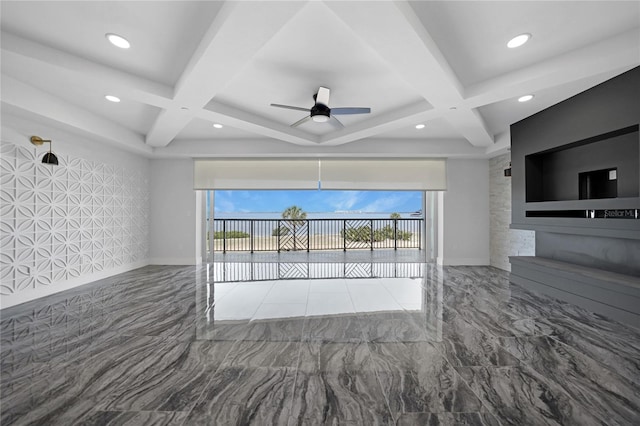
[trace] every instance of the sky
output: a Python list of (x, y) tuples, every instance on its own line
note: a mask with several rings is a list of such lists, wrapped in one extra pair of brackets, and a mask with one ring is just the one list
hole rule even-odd
[(422, 193), (418, 191), (360, 191), (302, 190), (217, 190), (215, 193), (214, 204), (216, 212), (281, 212), (292, 205), (296, 205), (306, 212), (322, 212), (353, 211), (378, 213), (407, 212), (414, 212), (421, 209)]

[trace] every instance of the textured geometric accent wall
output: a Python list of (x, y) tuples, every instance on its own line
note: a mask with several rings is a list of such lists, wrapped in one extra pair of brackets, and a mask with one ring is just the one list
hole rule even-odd
[(490, 241), (491, 265), (504, 270), (511, 271), (508, 255), (533, 256), (535, 253), (535, 231), (530, 231), (509, 229), (511, 221), (511, 177), (504, 177), (504, 169), (510, 167), (510, 154), (506, 154), (490, 159)]
[(44, 149), (26, 148), (2, 141), (0, 145), (0, 294), (5, 297), (23, 291), (48, 286), (85, 275), (96, 273), (146, 260), (149, 252), (149, 185), (147, 171), (130, 169), (116, 164), (109, 164), (58, 154), (59, 166), (53, 166), (40, 163)]

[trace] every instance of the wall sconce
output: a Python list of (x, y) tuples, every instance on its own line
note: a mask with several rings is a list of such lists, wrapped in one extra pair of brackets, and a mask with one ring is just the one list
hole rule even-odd
[(504, 176), (506, 177), (510, 177), (512, 176), (511, 171), (511, 161), (508, 168), (504, 169)]
[(49, 143), (50, 147), (49, 152), (45, 154), (42, 160), (42, 163), (45, 164), (58, 165), (58, 158), (51, 150), (52, 140), (44, 140), (38, 136), (31, 136), (30, 140), (32, 144), (36, 146), (40, 146), (44, 143)]

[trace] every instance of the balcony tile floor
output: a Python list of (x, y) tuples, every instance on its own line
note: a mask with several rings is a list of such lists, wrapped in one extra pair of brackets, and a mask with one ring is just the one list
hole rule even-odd
[(2, 311), (1, 326), (1, 425), (348, 425), (635, 425), (640, 424), (640, 331), (508, 283), (508, 273), (489, 267), (442, 267), (421, 263), (280, 263), (232, 261), (199, 267), (150, 266)]

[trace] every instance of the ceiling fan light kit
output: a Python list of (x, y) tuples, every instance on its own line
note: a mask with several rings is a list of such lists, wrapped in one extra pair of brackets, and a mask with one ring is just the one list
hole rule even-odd
[(319, 123), (323, 123), (327, 122), (331, 119), (343, 128), (345, 126), (334, 116), (336, 115), (370, 114), (371, 109), (363, 107), (349, 107), (329, 108), (330, 89), (321, 86), (316, 94), (313, 94), (314, 104), (310, 109), (301, 107), (278, 104), (270, 104), (271, 106), (280, 108), (297, 110), (302, 111), (308, 111), (309, 115), (291, 125), (290, 127), (296, 127), (310, 120)]
[(327, 122), (330, 117), (330, 109), (325, 105), (316, 102), (316, 104), (312, 107), (310, 111), (310, 115), (313, 121), (318, 122)]

